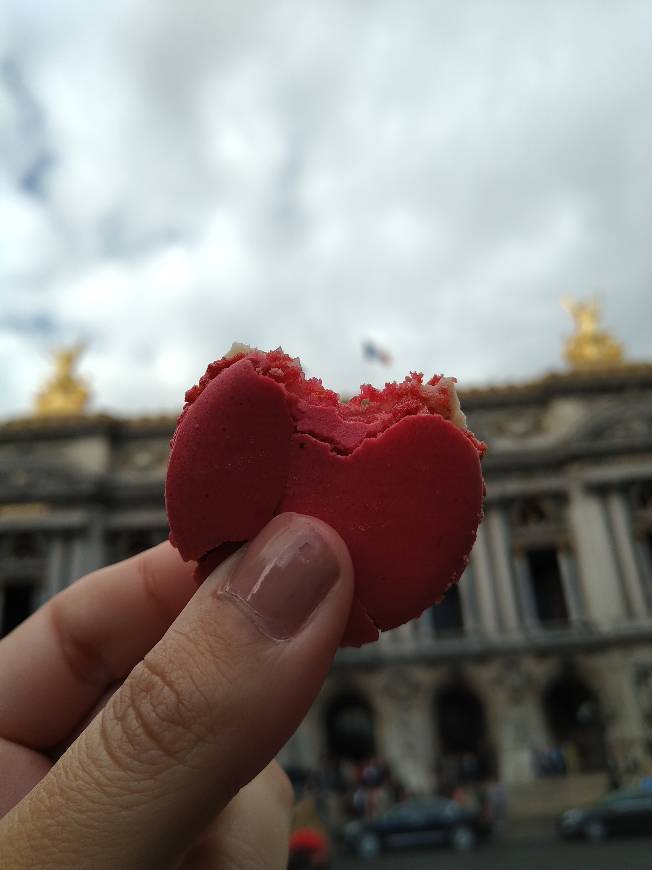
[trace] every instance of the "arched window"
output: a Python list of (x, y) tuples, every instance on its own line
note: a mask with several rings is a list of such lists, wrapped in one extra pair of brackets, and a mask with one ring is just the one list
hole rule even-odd
[(454, 683), (446, 686), (437, 693), (435, 703), (436, 724), (439, 741), (439, 774), (440, 784), (444, 791), (453, 789), (461, 783), (477, 781), (493, 774), (493, 761), (487, 737), (486, 720), (484, 707), (481, 701), (473, 691), (464, 685)]
[(587, 772), (605, 769), (606, 763), (605, 738), (605, 726), (599, 701), (595, 693), (578, 677), (573, 674), (567, 674), (553, 681), (543, 695), (543, 704), (551, 736), (556, 746), (565, 756), (567, 768)]

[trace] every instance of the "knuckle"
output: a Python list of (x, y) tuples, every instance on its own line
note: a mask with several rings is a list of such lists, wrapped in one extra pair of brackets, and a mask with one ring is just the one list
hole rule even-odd
[(169, 660), (169, 656), (150, 654), (139, 663), (116, 695), (108, 708), (106, 732), (115, 736), (109, 743), (109, 751), (148, 767), (171, 762), (188, 766), (194, 748), (210, 739), (213, 724), (210, 703), (189, 672), (183, 671)]
[(152, 550), (147, 550), (133, 557), (136, 570), (141, 582), (145, 598), (154, 613), (158, 614), (162, 625), (169, 626), (179, 613), (165, 600), (160, 591), (159, 575), (152, 558)]

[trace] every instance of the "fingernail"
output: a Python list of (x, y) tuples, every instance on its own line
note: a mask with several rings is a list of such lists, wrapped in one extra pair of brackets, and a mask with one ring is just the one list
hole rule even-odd
[(274, 518), (250, 545), (222, 590), (223, 594), (231, 595), (251, 615), (258, 626), (265, 634), (276, 640), (288, 639), (296, 634), (323, 600), (338, 578), (339, 564), (330, 546), (311, 522), (298, 515), (287, 513)]

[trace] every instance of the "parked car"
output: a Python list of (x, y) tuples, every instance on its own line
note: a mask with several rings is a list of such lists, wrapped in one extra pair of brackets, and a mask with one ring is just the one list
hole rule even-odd
[(565, 838), (584, 838), (591, 841), (601, 841), (610, 836), (645, 834), (652, 834), (652, 789), (644, 785), (634, 787), (622, 788), (608, 794), (602, 799), (591, 806), (569, 809), (557, 819), (557, 828), (560, 835)]
[(374, 819), (350, 822), (344, 829), (344, 841), (348, 848), (362, 858), (371, 859), (384, 849), (440, 844), (448, 844), (459, 850), (470, 850), (491, 831), (490, 821), (480, 811), (463, 807), (454, 801), (439, 797), (410, 799), (396, 805)]

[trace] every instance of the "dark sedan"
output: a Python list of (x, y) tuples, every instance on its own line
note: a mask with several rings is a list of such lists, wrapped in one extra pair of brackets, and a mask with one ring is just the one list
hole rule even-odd
[(383, 849), (443, 844), (448, 844), (459, 850), (473, 849), (479, 839), (490, 832), (490, 824), (480, 812), (462, 807), (450, 799), (436, 797), (407, 800), (393, 807), (375, 819), (351, 822), (344, 829), (345, 844), (361, 858), (373, 858)]
[(587, 807), (570, 809), (560, 816), (557, 824), (560, 835), (566, 838), (583, 838), (593, 841), (603, 840), (610, 836), (627, 836), (652, 833), (652, 788), (640, 787), (623, 788), (610, 793), (597, 803)]

